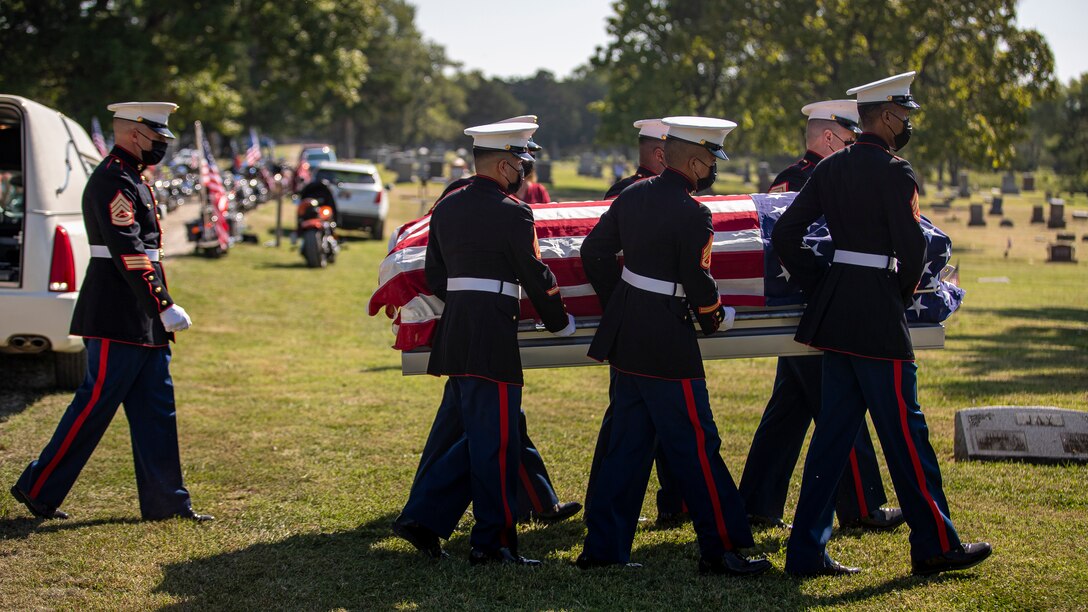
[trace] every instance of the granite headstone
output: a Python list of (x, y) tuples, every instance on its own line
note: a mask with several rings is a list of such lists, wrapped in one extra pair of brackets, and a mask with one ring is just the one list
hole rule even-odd
[(1046, 222), (1044, 215), (1044, 207), (1041, 205), (1033, 206), (1033, 210), (1032, 217), (1030, 223), (1035, 224), (1040, 224)]
[(967, 225), (970, 226), (985, 226), (986, 222), (983, 213), (983, 204), (970, 204), (970, 218)]
[(1019, 194), (1020, 191), (1017, 185), (1015, 175), (1011, 171), (1003, 175), (1001, 189), (1001, 193), (1006, 194)]
[(1088, 462), (1088, 412), (1046, 407), (993, 406), (959, 410), (955, 417), (954, 452), (957, 461), (974, 460), (1015, 460), (1038, 463)]

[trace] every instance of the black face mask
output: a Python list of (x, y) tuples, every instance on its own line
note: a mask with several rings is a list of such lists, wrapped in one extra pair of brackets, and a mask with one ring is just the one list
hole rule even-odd
[(913, 127), (908, 116), (906, 119), (901, 118), (896, 115), (893, 115), (902, 122), (903, 126), (902, 130), (894, 135), (892, 147), (893, 151), (898, 151), (905, 147), (911, 138)]
[(144, 165), (149, 166), (153, 166), (158, 164), (164, 159), (168, 147), (168, 143), (164, 141), (155, 141), (145, 136), (151, 143), (152, 147), (150, 151), (141, 150), (141, 160)]
[(526, 174), (526, 169), (524, 163), (517, 164), (518, 178), (516, 181), (507, 184), (507, 192), (514, 195), (521, 187), (525, 180)]
[[(715, 183), (717, 176), (717, 165), (716, 162), (708, 166), (710, 170), (709, 174), (705, 177), (697, 178), (695, 190), (697, 192), (701, 192), (707, 190)], [(699, 163), (704, 163), (700, 161)]]

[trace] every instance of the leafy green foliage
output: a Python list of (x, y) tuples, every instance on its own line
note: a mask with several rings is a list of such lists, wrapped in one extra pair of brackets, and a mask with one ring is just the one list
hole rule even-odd
[(933, 137), (917, 139), (911, 154), (925, 160), (999, 166), (1008, 164), (1032, 103), (1051, 94), (1054, 59), (1044, 39), (1035, 31), (1019, 29), (1015, 22), (1015, 0), (977, 0), (966, 2), (875, 0), (627, 0), (615, 3), (616, 13), (607, 23), (611, 42), (597, 53), (593, 63), (605, 73), (609, 90), (601, 105), (603, 141), (628, 140), (630, 121), (644, 117), (688, 113), (717, 115), (737, 120), (740, 129), (730, 138), (736, 151), (766, 154), (796, 149), (802, 134), (800, 107), (813, 100), (844, 97), (847, 88), (911, 69), (919, 72), (913, 91), (924, 106), (916, 123)]

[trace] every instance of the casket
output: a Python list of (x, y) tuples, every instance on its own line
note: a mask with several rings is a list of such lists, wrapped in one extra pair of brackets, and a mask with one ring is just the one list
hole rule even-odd
[[(717, 282), (722, 303), (738, 310), (734, 327), (699, 339), (703, 359), (711, 359), (817, 354), (816, 350), (792, 340), (804, 305), (800, 288), (780, 264), (771, 247), (770, 234), (775, 223), (797, 194), (785, 193), (698, 197), (711, 211), (715, 231), (710, 272)], [(522, 300), (519, 340), (523, 368), (538, 368), (601, 365), (585, 355), (601, 314), (600, 304), (581, 267), (580, 244), (611, 201), (532, 204), (542, 260), (548, 264), (557, 278), (567, 311), (576, 317), (577, 333), (560, 339), (542, 329), (528, 300)], [(390, 250), (379, 269), (379, 286), (369, 301), (370, 316), (383, 312), (393, 320), (394, 348), (402, 352), (402, 371), (405, 375), (426, 373), (430, 339), (441, 315), (443, 303), (428, 290), (423, 273), (430, 216), (426, 216), (396, 229), (390, 241)], [(960, 306), (964, 291), (946, 279), (951, 251), (951, 239), (923, 217), (922, 226), (928, 241), (927, 262), (913, 305), (906, 310), (915, 349), (943, 348), (945, 340), (942, 322)], [(804, 244), (829, 265), (835, 247), (825, 224), (819, 222), (810, 227)]]

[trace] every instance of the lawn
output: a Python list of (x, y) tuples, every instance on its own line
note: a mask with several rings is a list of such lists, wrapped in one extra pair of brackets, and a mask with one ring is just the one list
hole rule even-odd
[[(866, 570), (855, 578), (796, 581), (782, 573), (786, 530), (757, 531), (757, 551), (767, 554), (776, 568), (758, 579), (703, 578), (694, 573), (698, 555), (691, 526), (655, 531), (652, 494), (642, 510), (650, 520), (636, 535), (633, 554), (644, 570), (583, 572), (572, 566), (585, 532), (581, 522), (522, 526), (521, 552), (545, 561), (543, 568), (472, 568), (467, 564), (469, 514), (447, 546), (452, 559), (434, 565), (392, 535), (389, 526), (404, 501), (444, 383), (437, 378), (401, 376), (387, 319), (365, 316), (385, 242), (350, 239), (336, 264), (325, 270), (307, 270), (295, 249), (242, 244), (220, 261), (182, 255), (167, 261), (171, 294), (193, 315), (194, 329), (179, 335), (173, 361), (183, 466), (196, 509), (219, 517), (205, 526), (183, 521), (140, 523), (126, 422), (116, 418), (63, 507), (73, 515), (69, 521), (35, 521), (5, 491), (45, 443), (70, 399), (69, 393), (0, 390), (23, 399), (0, 427), (0, 609), (497, 609), (701, 609), (864, 608), (957, 609), (998, 608), (1065, 609), (1088, 608), (1088, 571), (1083, 550), (1088, 530), (1088, 467), (954, 462), (953, 419), (957, 409), (989, 405), (1037, 405), (1088, 410), (1088, 275), (1084, 264), (1046, 264), (1046, 244), (1055, 233), (1027, 222), (1041, 193), (1006, 198), (1005, 211), (1016, 227), (967, 228), (967, 200), (956, 200), (950, 212), (924, 211), (953, 238), (967, 302), (947, 324), (947, 349), (920, 354), (920, 392), (957, 528), (966, 541), (985, 539), (995, 544), (994, 556), (976, 569), (929, 579), (910, 577), (907, 529), (888, 534), (839, 531), (829, 547), (835, 558)], [(563, 500), (581, 500), (605, 400), (607, 371), (593, 367), (527, 371), (524, 403), (533, 439), (541, 449)], [(728, 466), (738, 477), (773, 380), (774, 359), (708, 361), (708, 384)], [(573, 166), (559, 165), (552, 193), (564, 198), (605, 191), (605, 179), (574, 178)], [(408, 220), (421, 206), (414, 184), (393, 190), (393, 222)], [(263, 243), (275, 218), (272, 205), (248, 217)], [(801, 475), (797, 467), (786, 508), (795, 506)], [(1088, 222), (1070, 222), (1079, 240)]]

